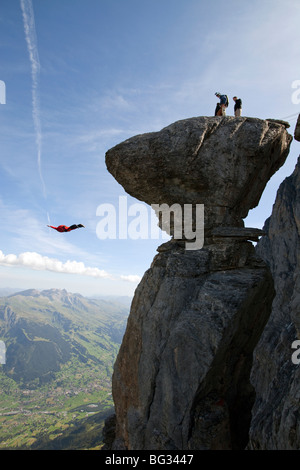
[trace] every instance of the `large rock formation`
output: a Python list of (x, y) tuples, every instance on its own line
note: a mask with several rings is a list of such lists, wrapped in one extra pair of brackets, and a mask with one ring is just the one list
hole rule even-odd
[(253, 411), (253, 418), (251, 423), (249, 449), (282, 450), (299, 450), (300, 444), (300, 422), (299, 409), (300, 387), (300, 371), (299, 366), (300, 360), (299, 343), (293, 343), (300, 339), (300, 178), (300, 158), (291, 177), (286, 178), (279, 188), (271, 217), (267, 220), (264, 229), (267, 235), (261, 239), (257, 247), (257, 252), (269, 265), (273, 276), (276, 293), (272, 309), (272, 313), (255, 351), (253, 368), (251, 376), (255, 387), (257, 396)]
[[(273, 283), (268, 267), (255, 253), (251, 240), (261, 235), (259, 230), (243, 228), (243, 219), (258, 202), (268, 180), (285, 161), (291, 140), (283, 122), (250, 118), (198, 117), (177, 122), (159, 132), (140, 135), (123, 142), (106, 153), (107, 168), (129, 194), (150, 204), (179, 204), (184, 211), (184, 204), (205, 204), (205, 241), (202, 249), (187, 249), (184, 232), (181, 239), (175, 238), (158, 248), (158, 254), (136, 290), (126, 330), (115, 366), (113, 377), (113, 394), (116, 416), (109, 424), (115, 423), (114, 437), (106, 440), (106, 448), (119, 449), (244, 449), (247, 443), (251, 412), (255, 396), (250, 380), (253, 350), (268, 319), (274, 294)], [(174, 235), (173, 225), (169, 232)], [(194, 227), (198, 220), (194, 217)]]
[(106, 155), (107, 168), (128, 193), (136, 198), (150, 204), (205, 204), (205, 230), (220, 226), (236, 226), (243, 227), (243, 219), (247, 216), (249, 209), (256, 207), (267, 182), (285, 161), (287, 151), (291, 138), (287, 133), (284, 125), (272, 120), (266, 121), (253, 118), (235, 118), (229, 117), (225, 119), (202, 117), (178, 121), (160, 131), (141, 135), (131, 138), (108, 151)]

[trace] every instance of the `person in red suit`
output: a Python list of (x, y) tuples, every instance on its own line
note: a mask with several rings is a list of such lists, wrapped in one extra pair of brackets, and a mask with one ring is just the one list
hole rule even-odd
[(64, 225), (59, 225), (58, 227), (50, 226), (52, 225), (47, 225), (47, 226), (56, 230), (59, 232), (69, 232), (78, 228), (84, 227), (85, 226), (81, 224), (75, 225), (77, 224), (74, 224), (70, 226), (69, 227)]

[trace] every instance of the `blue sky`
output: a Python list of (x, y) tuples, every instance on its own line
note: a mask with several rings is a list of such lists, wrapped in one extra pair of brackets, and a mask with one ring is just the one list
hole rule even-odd
[[(158, 247), (164, 240), (141, 239), (101, 240), (97, 237), (97, 207), (102, 204), (112, 204), (118, 209), (119, 197), (127, 194), (106, 170), (105, 152), (118, 143), (136, 134), (158, 130), (180, 119), (214, 114), (216, 90), (229, 95), (231, 103), (226, 114), (233, 114), (232, 96), (237, 95), (243, 99), (243, 116), (284, 119), (290, 122), (293, 135), (300, 99), (300, 73), (299, 40), (300, 0), (226, 0), (0, 0), (0, 80), (5, 83), (5, 103), (0, 103), (0, 209), (1, 213), (0, 264), (0, 286), (24, 288), (63, 288), (86, 295), (132, 295), (139, 279), (150, 265)], [(269, 182), (258, 207), (250, 212), (245, 225), (260, 228), (271, 212), (279, 185), (294, 169), (299, 153), (300, 144), (293, 140), (286, 164)], [(47, 227), (50, 220), (51, 225), (82, 223), (86, 228), (62, 235)], [(128, 207), (138, 201), (128, 196)]]

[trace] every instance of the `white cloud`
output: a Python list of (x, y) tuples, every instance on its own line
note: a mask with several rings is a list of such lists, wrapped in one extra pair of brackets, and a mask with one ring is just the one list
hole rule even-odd
[[(68, 260), (64, 263), (58, 259), (45, 256), (35, 252), (23, 252), (18, 255), (14, 254), (9, 254), (5, 255), (0, 249), (0, 266), (9, 267), (21, 267), (31, 269), (37, 271), (48, 271), (63, 274), (71, 274), (85, 276), (100, 279), (108, 279), (116, 282), (118, 279), (107, 272), (96, 267), (87, 267), (84, 263), (73, 260)], [(120, 280), (135, 284), (140, 283), (141, 277), (137, 275), (119, 275)]]
[(122, 280), (134, 283), (137, 283), (141, 281), (141, 277), (137, 275), (121, 275), (120, 277)]
[(43, 256), (35, 252), (25, 252), (18, 255), (12, 254), (5, 255), (0, 249), (0, 265), (5, 266), (21, 266), (35, 270), (44, 271), (44, 270), (58, 273), (75, 274), (97, 278), (106, 278), (113, 279), (113, 277), (108, 273), (95, 267), (86, 267), (83, 262), (71, 261), (69, 260), (64, 263), (54, 258), (50, 258), (46, 256)]

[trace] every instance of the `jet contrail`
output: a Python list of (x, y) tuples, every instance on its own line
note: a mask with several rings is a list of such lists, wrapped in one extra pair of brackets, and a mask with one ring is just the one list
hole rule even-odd
[(40, 117), (40, 108), (38, 88), (39, 82), (40, 65), (37, 45), (35, 25), (33, 8), (32, 4), (32, 0), (20, 0), (21, 7), (23, 15), (23, 19), (25, 35), (31, 66), (32, 82), (32, 110), (34, 126), (36, 135), (37, 155), (37, 159), (39, 174), (43, 189), (44, 196), (46, 196), (46, 189), (42, 173), (41, 164), (41, 155), (42, 137)]

